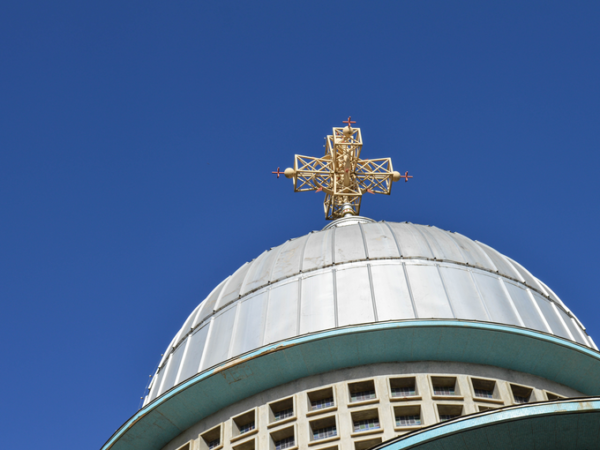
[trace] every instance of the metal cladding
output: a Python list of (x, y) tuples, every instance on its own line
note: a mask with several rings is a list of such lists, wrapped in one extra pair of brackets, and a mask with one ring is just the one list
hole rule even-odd
[(438, 228), (407, 223), (376, 222), (366, 219), (341, 220), (321, 230), (289, 241), (265, 252), (251, 262), (245, 264), (215, 288), (188, 318), (165, 352), (145, 400), (146, 404), (181, 382), (214, 365), (267, 344), (309, 333), (352, 325), (394, 320), (437, 319), (463, 319), (503, 324), (541, 331), (597, 349), (579, 321), (552, 291), (519, 264), (484, 244)]

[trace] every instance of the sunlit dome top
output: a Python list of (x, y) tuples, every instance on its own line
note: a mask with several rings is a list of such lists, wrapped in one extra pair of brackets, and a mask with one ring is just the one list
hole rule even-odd
[(592, 348), (596, 347), (580, 322), (551, 290), (519, 264), (486, 245), (457, 233), (410, 223), (375, 222), (369, 219), (348, 217), (329, 224), (326, 228), (286, 242), (265, 252), (240, 268), (216, 287), (190, 315), (165, 352), (145, 402), (150, 401), (186, 379), (216, 364), (267, 344), (323, 330), (365, 323), (422, 319), (443, 319), (491, 322), (545, 332)]

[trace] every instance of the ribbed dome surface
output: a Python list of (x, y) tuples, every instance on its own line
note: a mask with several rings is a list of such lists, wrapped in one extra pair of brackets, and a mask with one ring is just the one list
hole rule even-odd
[(514, 261), (482, 243), (471, 240), (460, 234), (411, 223), (369, 222), (334, 227), (308, 234), (266, 251), (253, 261), (245, 264), (215, 288), (190, 315), (165, 352), (145, 404), (191, 376), (225, 360), (270, 343), (321, 330), (357, 324), (393, 320), (434, 319), (464, 319), (507, 324), (549, 333), (595, 348), (594, 344), (579, 321), (547, 286)]

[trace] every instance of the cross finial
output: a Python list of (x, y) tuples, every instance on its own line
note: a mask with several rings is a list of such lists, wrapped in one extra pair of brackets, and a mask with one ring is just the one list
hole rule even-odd
[(285, 172), (281, 172), (280, 170), (280, 166), (279, 168), (278, 166), (277, 171), (272, 171), (272, 174), (276, 174), (277, 176), (277, 178), (279, 178), (281, 174), (282, 175), (286, 173)]
[[(360, 159), (363, 142), (360, 128), (351, 129), (350, 125), (354, 123), (349, 116), (347, 121), (342, 121), (349, 126), (345, 128), (337, 127), (333, 128), (333, 134), (326, 137), (326, 150), (324, 158), (296, 155), (295, 159), (294, 168), (288, 168), (282, 173), (279, 168), (272, 174), (284, 174), (286, 178), (293, 180), (295, 192), (311, 191), (325, 193), (324, 209), (326, 220), (338, 219), (350, 215), (359, 215), (363, 194), (391, 194), (392, 182), (396, 182), (404, 178), (406, 183), (411, 176), (407, 172), (403, 175), (393, 170), (391, 158), (369, 159)], [(340, 139), (342, 135), (346, 137)]]
[(346, 123), (349, 128), (351, 128), (351, 124), (354, 123), (356, 123), (356, 121), (351, 121), (351, 117), (350, 115), (346, 121), (341, 121), (344, 123)]
[(406, 183), (407, 182), (409, 178), (413, 178), (413, 176), (408, 175), (408, 171), (406, 171), (404, 175), (400, 175), (399, 179), (404, 178)]

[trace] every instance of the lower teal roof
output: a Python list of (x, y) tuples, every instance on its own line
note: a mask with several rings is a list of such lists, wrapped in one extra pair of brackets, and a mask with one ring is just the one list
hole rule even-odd
[(514, 406), (468, 416), (421, 430), (377, 446), (374, 450), (506, 450), (535, 450), (596, 449), (600, 448), (600, 398), (596, 397), (568, 399), (558, 401)]
[(386, 322), (332, 329), (298, 337), (265, 346), (215, 366), (198, 374), (168, 391), (137, 412), (103, 445), (103, 450), (159, 450), (172, 439), (197, 422), (223, 408), (260, 392), (294, 380), (335, 370), (370, 364), (404, 361), (450, 361), (490, 365), (536, 375), (570, 387), (587, 395), (600, 395), (600, 353), (562, 338), (532, 330), (495, 324), (454, 320), (415, 320), (396, 322)]

